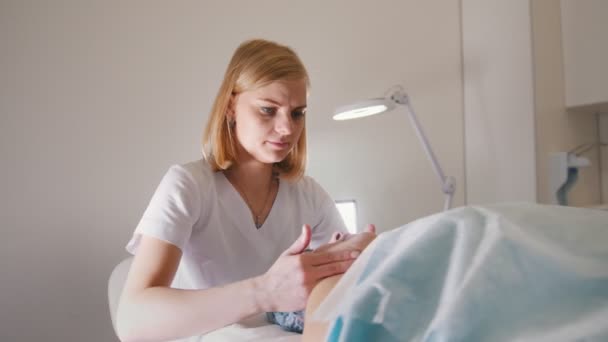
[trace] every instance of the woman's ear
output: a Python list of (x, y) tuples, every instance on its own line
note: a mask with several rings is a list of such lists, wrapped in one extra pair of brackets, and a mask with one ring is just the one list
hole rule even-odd
[(226, 113), (228, 120), (229, 121), (234, 121), (235, 119), (235, 111), (236, 95), (233, 93), (232, 93), (229, 98), (229, 100)]

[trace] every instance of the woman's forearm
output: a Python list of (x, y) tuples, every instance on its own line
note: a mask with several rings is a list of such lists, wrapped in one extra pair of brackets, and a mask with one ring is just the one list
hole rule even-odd
[(252, 278), (243, 281), (237, 282), (220, 287), (201, 290), (186, 290), (163, 287), (152, 287), (141, 290), (136, 293), (125, 293), (117, 313), (117, 330), (121, 341), (164, 341), (204, 334), (214, 330), (236, 322), (246, 317), (264, 311), (263, 292), (259, 290), (260, 284), (260, 278)]

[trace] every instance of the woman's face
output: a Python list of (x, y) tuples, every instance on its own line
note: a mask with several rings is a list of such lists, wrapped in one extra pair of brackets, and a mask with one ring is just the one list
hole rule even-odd
[(305, 80), (299, 81), (276, 81), (253, 90), (243, 92), (233, 96), (230, 105), (228, 115), (233, 117), (236, 123), (235, 130), (238, 146), (238, 157), (241, 161), (252, 158), (263, 163), (274, 163), (282, 161), (288, 154), (298, 141), (303, 130), (305, 121), (307, 87)]

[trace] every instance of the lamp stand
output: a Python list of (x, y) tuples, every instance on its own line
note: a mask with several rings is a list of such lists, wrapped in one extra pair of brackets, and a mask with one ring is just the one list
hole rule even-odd
[(439, 180), (443, 194), (444, 192), (444, 211), (450, 209), (452, 205), (452, 201), (456, 188), (456, 181), (454, 177), (446, 176), (445, 175), (424, 133), (413, 108), (410, 102), (409, 97), (402, 89), (397, 89), (391, 94), (389, 98), (396, 103), (407, 107), (408, 116), (411, 122), (427, 156), (432, 163), (433, 169)]

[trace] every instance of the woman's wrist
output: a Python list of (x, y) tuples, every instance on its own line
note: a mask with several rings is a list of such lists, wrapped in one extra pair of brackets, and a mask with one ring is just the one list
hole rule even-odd
[(265, 285), (265, 275), (261, 275), (250, 279), (249, 283), (249, 287), (252, 292), (252, 298), (254, 298), (254, 304), (257, 312), (267, 312), (274, 311), (271, 302), (272, 297), (269, 295)]

